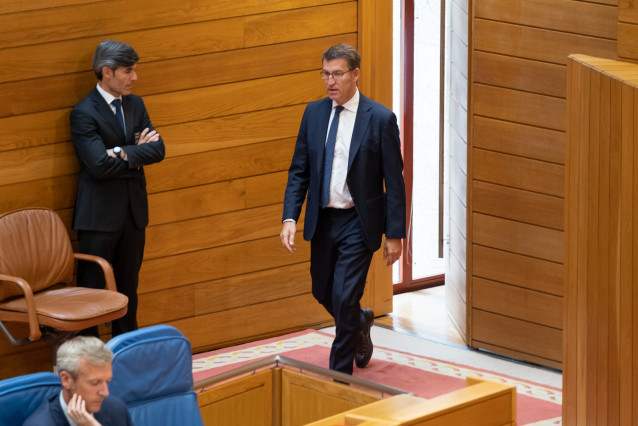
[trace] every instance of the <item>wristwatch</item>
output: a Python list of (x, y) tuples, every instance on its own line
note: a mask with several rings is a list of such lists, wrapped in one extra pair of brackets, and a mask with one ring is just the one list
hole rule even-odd
[(113, 148), (113, 153), (114, 153), (116, 157), (121, 158), (121, 151), (122, 151), (121, 147), (117, 146)]

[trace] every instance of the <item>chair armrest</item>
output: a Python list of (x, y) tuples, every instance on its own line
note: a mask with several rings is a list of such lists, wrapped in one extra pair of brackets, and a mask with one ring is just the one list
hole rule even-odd
[(104, 273), (106, 285), (106, 289), (112, 291), (117, 291), (115, 280), (112, 267), (104, 258), (98, 256), (81, 253), (74, 253), (74, 258), (79, 260), (90, 261), (98, 264), (102, 269)]
[(20, 278), (8, 275), (0, 274), (0, 281), (6, 281), (11, 282), (19, 286), (23, 290), (27, 311), (29, 330), (29, 339), (32, 341), (38, 341), (41, 337), (41, 333), (37, 316), (37, 312), (31, 287), (28, 283)]

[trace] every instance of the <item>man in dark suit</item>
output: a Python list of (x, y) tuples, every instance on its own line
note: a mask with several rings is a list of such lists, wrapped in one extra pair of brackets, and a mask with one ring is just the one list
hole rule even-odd
[(44, 401), (24, 423), (25, 426), (66, 426), (74, 424), (78, 426), (128, 426), (133, 424), (126, 405), (121, 399), (109, 396), (108, 384), (112, 377), (112, 368), (111, 364), (113, 353), (102, 341), (95, 337), (79, 336), (66, 342), (59, 347), (56, 358), (58, 370), (62, 386), (62, 392)]
[[(70, 116), (72, 140), (80, 169), (77, 195), (73, 220), (73, 228), (78, 230), (79, 252), (103, 257), (112, 264), (118, 291), (126, 295), (129, 300), (127, 315), (113, 322), (112, 336), (137, 329), (137, 298), (138, 276), (142, 262), (145, 242), (145, 228), (148, 223), (148, 205), (145, 176), (143, 166), (159, 162), (164, 158), (165, 150), (163, 140), (152, 125), (142, 99), (130, 93), (137, 78), (136, 69), (139, 58), (132, 46), (107, 39), (97, 47), (93, 60), (93, 68), (98, 80), (96, 87), (80, 102), (73, 108)], [(105, 285), (103, 275), (96, 264), (81, 261), (78, 265), (77, 280), (79, 285), (102, 289)], [(97, 329), (91, 329), (88, 334), (97, 335)]]
[(330, 356), (330, 368), (348, 374), (353, 373), (353, 360), (360, 369), (367, 365), (372, 355), (373, 346), (369, 333), (375, 314), (369, 309), (361, 309), (360, 303), (373, 253), (381, 246), (382, 234), (387, 235), (382, 253), (389, 266), (400, 257), (402, 249), (401, 239), (405, 237), (405, 189), (402, 173), (403, 165), (396, 117), (390, 110), (359, 93), (357, 85), (360, 74), (360, 55), (351, 45), (339, 44), (325, 51), (322, 58), (323, 68), (321, 75), (325, 83), (328, 97), (308, 105), (303, 116), (289, 173), (284, 202), (283, 227), (281, 234), (282, 246), (290, 252), (295, 252), (294, 241), (297, 221), (307, 194), (303, 238), (311, 242), (311, 274), (313, 295), (335, 319), (336, 333)]

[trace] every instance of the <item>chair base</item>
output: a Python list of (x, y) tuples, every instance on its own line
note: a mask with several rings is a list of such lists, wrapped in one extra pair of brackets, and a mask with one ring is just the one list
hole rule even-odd
[(27, 344), (32, 342), (28, 337), (21, 339), (15, 339), (9, 331), (2, 322), (1, 320), (0, 323), (0, 328), (9, 340), (13, 346), (23, 346)]

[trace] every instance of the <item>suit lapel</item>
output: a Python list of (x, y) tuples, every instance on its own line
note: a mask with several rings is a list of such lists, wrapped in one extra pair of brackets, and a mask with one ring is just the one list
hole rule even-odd
[(59, 400), (60, 396), (59, 393), (49, 399), (49, 404), (51, 419), (53, 422), (53, 424), (60, 425), (64, 425), (68, 426), (69, 424), (63, 411)]
[[(111, 108), (96, 88), (95, 87), (91, 94), (91, 99), (94, 104), (96, 110), (106, 121), (113, 129), (120, 138), (124, 139), (125, 136), (121, 127)], [(128, 121), (128, 115), (127, 117), (127, 123)]]
[(371, 110), (371, 106), (367, 98), (360, 94), (360, 98), (351, 141), (348, 160), (348, 172), (349, 172), (354, 159), (365, 137), (372, 115)]

